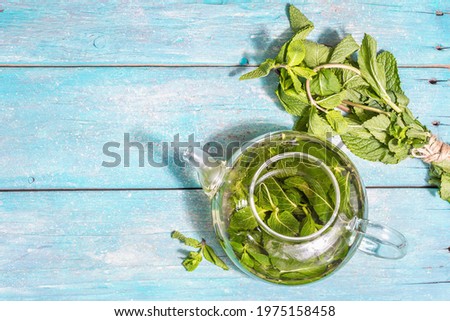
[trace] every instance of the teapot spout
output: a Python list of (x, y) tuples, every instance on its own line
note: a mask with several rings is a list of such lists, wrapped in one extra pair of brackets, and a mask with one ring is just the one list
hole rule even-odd
[(213, 159), (212, 157), (201, 149), (192, 147), (188, 147), (183, 154), (183, 159), (192, 166), (196, 170), (198, 177), (200, 183), (205, 193), (211, 198), (215, 195), (218, 189), (222, 183), (226, 170), (224, 162)]

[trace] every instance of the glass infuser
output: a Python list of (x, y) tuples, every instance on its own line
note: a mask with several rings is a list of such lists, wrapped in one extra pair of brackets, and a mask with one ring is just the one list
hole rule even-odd
[(290, 131), (278, 131), (260, 136), (236, 152), (225, 162), (214, 160), (200, 149), (188, 148), (183, 155), (185, 160), (195, 167), (202, 187), (212, 202), (212, 213), (214, 228), (220, 243), (231, 260), (246, 274), (274, 283), (291, 285), (304, 284), (319, 280), (331, 274), (347, 263), (357, 249), (368, 254), (387, 259), (399, 259), (405, 255), (407, 243), (403, 235), (397, 231), (384, 225), (368, 220), (368, 208), (364, 185), (354, 165), (344, 153), (331, 143), (300, 132)]

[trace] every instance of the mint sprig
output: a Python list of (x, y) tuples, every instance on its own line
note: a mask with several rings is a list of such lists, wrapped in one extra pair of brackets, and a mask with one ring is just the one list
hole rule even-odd
[(440, 197), (450, 202), (450, 146), (441, 142), (435, 143), (435, 138), (428, 129), (415, 118), (407, 106), (409, 101), (402, 90), (395, 57), (388, 51), (378, 53), (376, 40), (366, 33), (360, 47), (349, 34), (334, 48), (305, 39), (315, 26), (293, 4), (289, 8), (290, 24), (294, 35), (281, 48), (275, 59), (268, 59), (255, 70), (241, 76), (241, 80), (266, 76), (274, 70), (280, 78), (276, 94), (281, 104), (287, 112), (297, 117), (294, 129), (312, 134), (324, 139), (331, 135), (339, 135), (349, 150), (357, 156), (370, 161), (377, 161), (388, 164), (395, 164), (409, 157), (421, 158), (430, 165), (430, 182), (440, 187)]
[(210, 246), (206, 242), (203, 238), (201, 241), (192, 238), (188, 238), (178, 231), (173, 231), (171, 235), (172, 238), (177, 239), (182, 243), (188, 246), (200, 249), (197, 251), (193, 251), (189, 252), (188, 256), (183, 260), (182, 264), (186, 270), (190, 272), (195, 270), (198, 266), (203, 258), (217, 266), (225, 270), (229, 269), (227, 265), (221, 260)]

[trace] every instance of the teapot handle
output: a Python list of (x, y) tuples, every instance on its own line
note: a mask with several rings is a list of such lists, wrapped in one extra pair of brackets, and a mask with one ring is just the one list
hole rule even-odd
[(365, 219), (358, 219), (355, 227), (355, 231), (363, 236), (361, 243), (358, 249), (367, 254), (386, 259), (399, 259), (405, 256), (407, 251), (407, 241), (403, 234), (383, 224), (375, 223)]

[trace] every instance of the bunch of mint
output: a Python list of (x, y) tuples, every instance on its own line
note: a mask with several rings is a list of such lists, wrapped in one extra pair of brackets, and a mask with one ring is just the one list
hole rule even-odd
[[(281, 104), (287, 112), (297, 117), (294, 130), (307, 132), (324, 139), (329, 135), (339, 135), (349, 150), (357, 156), (370, 161), (378, 161), (388, 164), (395, 164), (409, 157), (423, 158), (430, 165), (430, 183), (440, 186), (440, 197), (450, 202), (450, 146), (438, 141), (413, 115), (407, 106), (409, 101), (402, 90), (395, 57), (388, 51), (377, 53), (377, 42), (369, 35), (365, 35), (361, 46), (349, 35), (333, 48), (305, 39), (315, 26), (292, 4), (289, 8), (290, 24), (294, 34), (292, 38), (284, 44), (275, 58), (266, 60), (256, 69), (242, 76), (240, 80), (264, 77), (274, 70), (279, 76), (279, 84), (276, 92)], [(353, 58), (357, 51), (357, 59)]]

